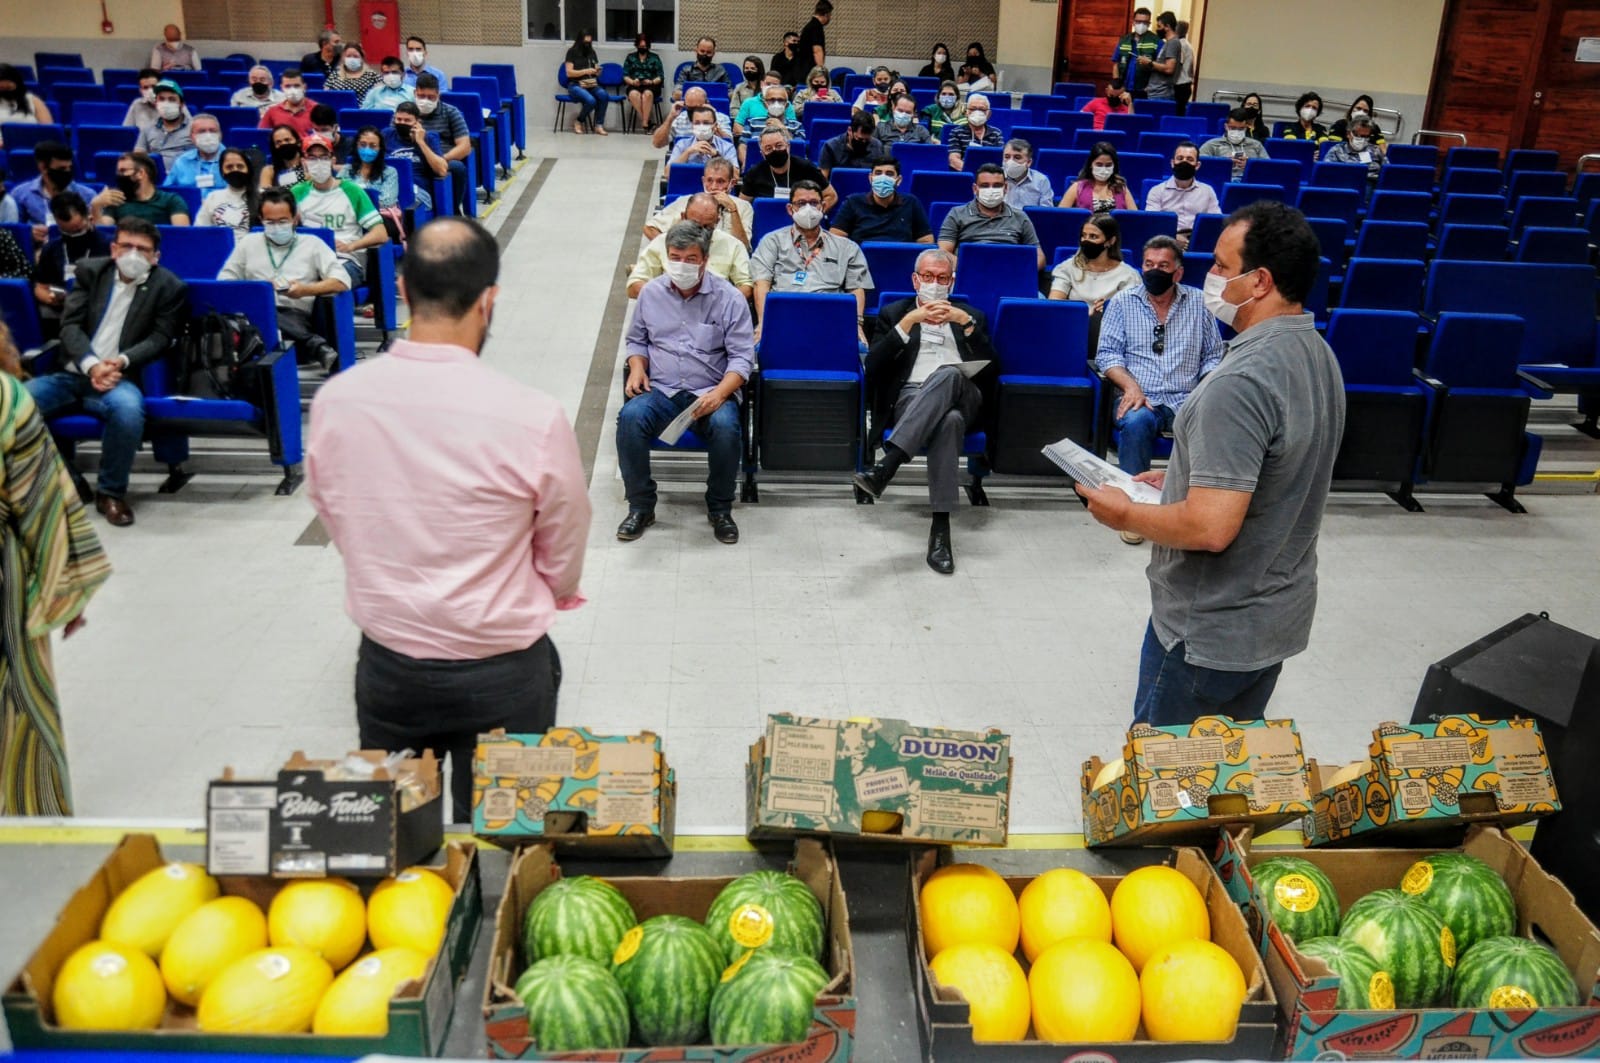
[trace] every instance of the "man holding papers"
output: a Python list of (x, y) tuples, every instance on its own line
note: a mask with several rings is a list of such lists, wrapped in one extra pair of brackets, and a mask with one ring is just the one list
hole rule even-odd
[(691, 221), (679, 221), (665, 235), (665, 272), (642, 287), (626, 340), (627, 360), (626, 401), (618, 417), (616, 441), (629, 512), (616, 531), (619, 541), (636, 541), (655, 520), (656, 484), (651, 476), (650, 445), (682, 415), (693, 409), (692, 429), (706, 442), (709, 468), (705, 501), (714, 536), (722, 544), (735, 544), (740, 536), (731, 512), (741, 455), (738, 391), (753, 372), (754, 354), (751, 318), (746, 300), (732, 284), (707, 270), (712, 231)]
[(926, 563), (937, 573), (954, 573), (949, 516), (958, 503), (958, 466), (965, 434), (993, 405), (996, 356), (981, 312), (966, 303), (949, 300), (955, 273), (955, 256), (933, 247), (919, 255), (911, 281), (917, 296), (884, 305), (865, 368), (874, 426), (891, 425), (881, 461), (853, 478), (856, 486), (878, 499), (901, 465), (926, 447), (929, 497), (933, 515)]
[(1316, 603), (1318, 537), (1336, 453), (1344, 430), (1345, 396), (1338, 363), (1303, 306), (1316, 279), (1321, 246), (1301, 213), (1275, 201), (1261, 201), (1234, 212), (1218, 241), (1203, 297), (1209, 312), (1238, 331), (1221, 363), (1191, 394), (1175, 420), (1173, 458), (1165, 473), (1144, 472), (1137, 479), (1163, 488), (1161, 505), (1139, 505), (1114, 486), (1077, 487), (1097, 520), (1116, 530), (1137, 532), (1155, 543), (1148, 571), (1153, 605), (1140, 660), (1134, 720), (1158, 726), (1186, 723), (1209, 713), (1250, 720), (1262, 718), (1284, 661), (1307, 646)]

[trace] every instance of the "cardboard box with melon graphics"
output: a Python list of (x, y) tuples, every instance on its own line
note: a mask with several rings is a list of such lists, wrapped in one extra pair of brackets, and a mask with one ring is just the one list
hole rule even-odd
[(1239, 721), (1210, 715), (1187, 725), (1155, 727), (1138, 723), (1128, 732), (1121, 759), (1104, 762), (1094, 756), (1084, 764), (1082, 775), (1083, 831), (1088, 845), (1137, 845), (1210, 839), (1219, 827), (1246, 825), (1266, 831), (1309, 813), (1311, 791), (1299, 734), (1292, 719)]
[(1534, 720), (1484, 720), (1472, 715), (1455, 715), (1428, 724), (1383, 723), (1374, 731), (1368, 758), (1338, 769), (1311, 763), (1314, 796), (1311, 811), (1301, 823), (1306, 846), (1336, 845), (1369, 840), (1379, 835), (1409, 839), (1453, 829), (1458, 839), (1462, 827), (1475, 823), (1517, 825), (1560, 810), (1561, 805), (1542, 736)]
[(1007, 839), (1012, 768), (1010, 737), (996, 730), (979, 732), (915, 726), (900, 720), (858, 717), (844, 721), (779, 714), (769, 717), (764, 735), (751, 746), (747, 770), (747, 836), (753, 841), (787, 840), (807, 833), (857, 837), (872, 841), (935, 844), (1004, 845)]
[(480, 736), (474, 757), (473, 828), (477, 836), (509, 846), (529, 842), (548, 842), (560, 851), (621, 858), (658, 858), (672, 855), (676, 784), (657, 735), (647, 731), (629, 735), (603, 735), (581, 727), (561, 727), (542, 734), (514, 734), (498, 730)]

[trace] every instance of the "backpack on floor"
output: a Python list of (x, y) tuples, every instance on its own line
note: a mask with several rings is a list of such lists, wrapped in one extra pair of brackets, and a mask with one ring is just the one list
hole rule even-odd
[(245, 315), (212, 312), (189, 323), (181, 344), (181, 384), (183, 394), (200, 397), (235, 399), (261, 405), (265, 398), (264, 367), (259, 363), (268, 351), (260, 333)]

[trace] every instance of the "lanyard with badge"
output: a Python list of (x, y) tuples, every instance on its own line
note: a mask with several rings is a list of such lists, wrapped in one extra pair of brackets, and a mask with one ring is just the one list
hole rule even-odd
[[(797, 286), (804, 286), (809, 276), (809, 267), (822, 251), (824, 246), (820, 233), (817, 244), (798, 266), (794, 275), (794, 281)], [(796, 235), (796, 242), (797, 246), (803, 242), (803, 237)]]
[(282, 276), (282, 271), (289, 263), (293, 256), (294, 250), (298, 242), (297, 233), (285, 249), (281, 260), (274, 255), (272, 241), (265, 241), (268, 260), (272, 270), (272, 280), (275, 290), (281, 293), (286, 293), (293, 283)]

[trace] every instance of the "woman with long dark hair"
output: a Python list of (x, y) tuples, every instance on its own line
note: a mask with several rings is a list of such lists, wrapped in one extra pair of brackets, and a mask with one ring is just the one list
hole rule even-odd
[(225, 148), (219, 159), (219, 170), (224, 186), (214, 190), (206, 196), (193, 220), (195, 226), (232, 228), (236, 242), (244, 237), (259, 220), (260, 179), (253, 153), (237, 148)]
[(8, 63), (0, 63), (0, 124), (52, 124), (55, 120), (48, 106), (40, 97), (27, 91), (25, 81), (16, 67)]
[(1138, 210), (1138, 205), (1125, 180), (1121, 175), (1117, 149), (1108, 142), (1099, 142), (1094, 145), (1077, 179), (1066, 190), (1059, 205), (1063, 207), (1085, 209), (1100, 213), (1112, 210)]
[(1085, 303), (1089, 308), (1089, 332), (1088, 353), (1091, 358), (1097, 348), (1101, 318), (1106, 302), (1117, 293), (1142, 284), (1142, 274), (1124, 261), (1119, 225), (1110, 213), (1094, 213), (1084, 224), (1077, 253), (1054, 267), (1048, 299), (1058, 301), (1067, 300)]
[(274, 127), (270, 134), (270, 160), (262, 167), (259, 184), (263, 188), (278, 186), (291, 186), (305, 179), (303, 164), (300, 132), (294, 127), (283, 123)]
[(584, 133), (586, 123), (596, 135), (609, 135), (604, 127), (605, 112), (610, 99), (604, 88), (599, 84), (600, 63), (593, 46), (594, 30), (586, 29), (579, 32), (565, 56), (565, 72), (568, 80), (567, 91), (580, 106), (572, 131), (579, 134)]
[(936, 42), (932, 48), (930, 62), (921, 69), (918, 76), (939, 78), (941, 81), (953, 79), (954, 75), (954, 69), (950, 64), (947, 46), (942, 42)]

